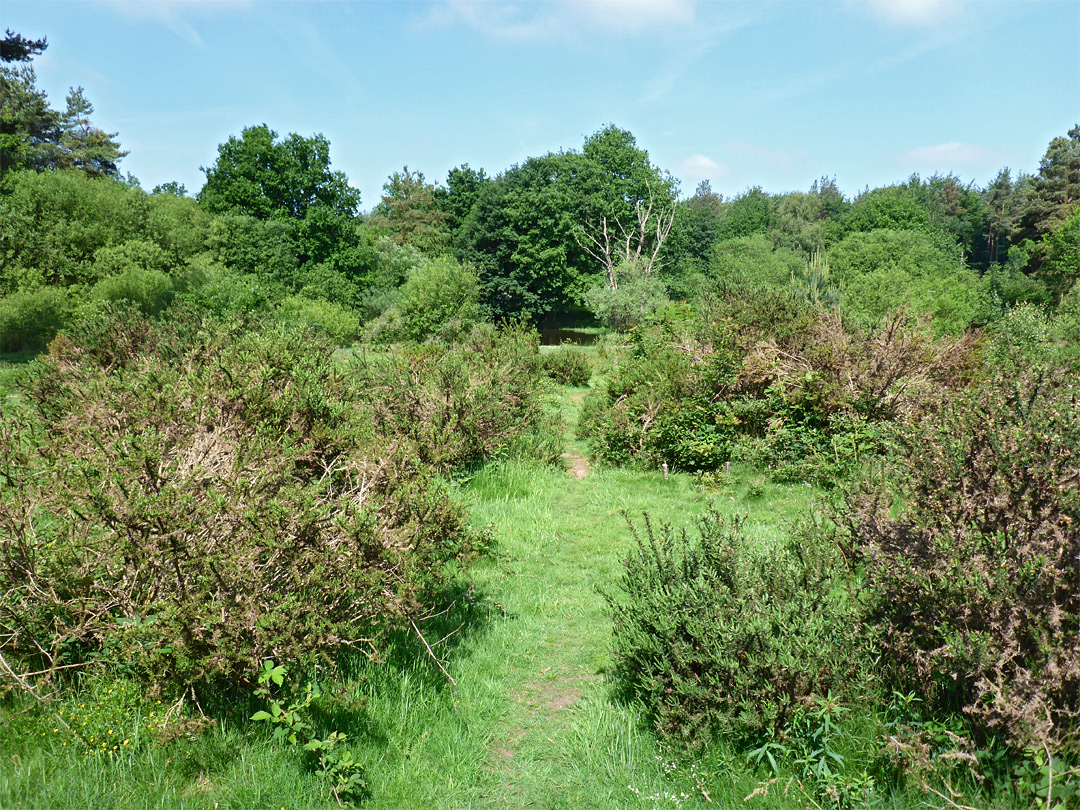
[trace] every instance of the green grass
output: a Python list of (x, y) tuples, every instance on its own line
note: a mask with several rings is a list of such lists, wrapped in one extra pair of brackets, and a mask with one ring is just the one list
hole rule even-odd
[[(472, 569), (473, 587), (459, 591), (447, 612), (420, 624), (431, 643), (450, 634), (436, 649), (456, 687), (435, 666), (415, 635), (403, 634), (384, 662), (353, 661), (345, 666), (328, 713), (315, 718), (320, 731), (340, 730), (364, 763), (370, 790), (364, 808), (502, 808), (813, 807), (797, 789), (768, 781), (722, 744), (693, 762), (664, 749), (642, 724), (639, 708), (616, 699), (610, 680), (610, 627), (602, 592), (620, 577), (622, 557), (633, 541), (627, 523), (648, 512), (652, 521), (690, 530), (706, 507), (745, 514), (750, 533), (764, 542), (773, 542), (813, 506), (822, 493), (804, 485), (776, 486), (756, 471), (734, 465), (728, 475), (702, 479), (687, 475), (594, 467), (579, 481), (562, 470), (506, 460), (485, 466), (454, 486), (471, 507), (472, 523), (492, 533), (495, 551)], [(269, 742), (265, 729), (244, 720), (251, 707), (236, 707), (211, 731), (164, 745), (149, 742), (105, 755), (85, 756), (49, 715), (33, 710), (12, 718), (29, 705), (11, 697), (0, 709), (0, 807), (97, 807), (136, 808), (337, 806), (324, 785), (306, 769), (296, 751)], [(72, 709), (86, 696), (101, 702), (97, 713), (110, 722), (136, 726), (153, 707), (130, 696), (119, 702), (97, 687), (64, 703)], [(584, 454), (570, 432), (584, 389), (561, 389), (556, 404), (566, 417), (568, 453)], [(881, 806), (920, 807), (927, 797), (913, 792)]]

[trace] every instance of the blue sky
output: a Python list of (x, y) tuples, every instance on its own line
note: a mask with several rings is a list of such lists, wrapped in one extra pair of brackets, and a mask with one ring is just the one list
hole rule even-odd
[(756, 184), (771, 192), (804, 190), (821, 175), (835, 176), (844, 193), (949, 170), (982, 186), (1002, 167), (1034, 172), (1049, 141), (1080, 121), (1080, 2), (1076, 0), (759, 0), (590, 0), (530, 2), (467, 0), (337, 2), (269, 0), (2, 0), (0, 26), (50, 43), (35, 63), (39, 85), (60, 108), (69, 86), (82, 85), (96, 108), (95, 123), (112, 132), (131, 154), (121, 164), (148, 188), (172, 179), (197, 192), (222, 140), (248, 126), (265, 122), (279, 133), (323, 134), (330, 140), (332, 160), (362, 192), (364, 210), (377, 203), (386, 177), (406, 164), (436, 181), (460, 163), (496, 173), (530, 156), (581, 146), (584, 138), (610, 122), (630, 130), (655, 163), (680, 179), (684, 196), (703, 178), (728, 197)]

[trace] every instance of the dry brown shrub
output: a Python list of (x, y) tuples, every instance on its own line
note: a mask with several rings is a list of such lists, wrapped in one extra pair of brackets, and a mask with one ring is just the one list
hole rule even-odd
[(961, 709), (986, 732), (997, 731), (1018, 748), (1047, 746), (1076, 751), (1080, 703), (1080, 418), (1076, 369), (1024, 373), (1019, 379), (997, 379), (927, 415), (912, 436), (887, 491), (879, 481), (851, 494), (840, 516), (850, 539), (849, 555), (864, 566), (876, 606), (871, 618), (878, 628), (885, 661), (901, 688), (915, 688), (937, 710)]

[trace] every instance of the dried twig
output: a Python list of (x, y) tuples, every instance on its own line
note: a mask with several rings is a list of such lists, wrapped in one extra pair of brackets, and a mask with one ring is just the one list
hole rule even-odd
[(431, 646), (426, 639), (411, 617), (408, 617), (410, 624), (425, 647), (429, 655), (452, 685), (452, 689), (456, 692), (457, 686), (456, 680), (447, 672), (443, 663), (434, 652)]

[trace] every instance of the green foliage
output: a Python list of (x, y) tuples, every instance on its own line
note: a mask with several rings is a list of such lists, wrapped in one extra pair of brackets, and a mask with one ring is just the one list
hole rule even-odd
[(256, 277), (266, 284), (292, 289), (296, 287), (299, 262), (292, 237), (295, 226), (291, 223), (279, 221), (262, 221), (250, 216), (239, 214), (228, 214), (215, 217), (211, 223), (208, 244), (212, 257), (231, 271)]
[[(1051, 295), (1045, 284), (1037, 278), (1027, 275), (1020, 269), (1023, 263), (1010, 261), (1006, 266), (993, 265), (987, 277), (990, 294), (1005, 307), (1013, 307), (1019, 304), (1032, 304), (1040, 306), (1050, 304)], [(1015, 246), (1009, 256), (1013, 258), (1027, 255), (1026, 246)]]
[(467, 163), (449, 170), (445, 186), (437, 186), (433, 193), (439, 208), (448, 214), (448, 226), (452, 234), (457, 232), (471, 212), (483, 188), (493, 181), (483, 169), (472, 169)]
[(790, 250), (775, 247), (765, 234), (757, 233), (752, 235), (723, 241), (714, 246), (709, 257), (708, 271), (710, 277), (721, 283), (744, 286), (749, 289), (764, 287), (782, 289), (789, 286), (792, 275), (805, 269), (806, 260)]
[(275, 132), (264, 124), (245, 128), (239, 138), (232, 136), (218, 147), (218, 156), (213, 166), (203, 170), (208, 180), (198, 195), (199, 202), (211, 213), (241, 213), (260, 219), (303, 219), (310, 209), (322, 206), (339, 215), (354, 216), (360, 203), (360, 192), (350, 187), (344, 173), (330, 171), (329, 142), (324, 136), (317, 134), (307, 139), (293, 132), (279, 141)]
[(401, 290), (399, 308), (405, 335), (412, 340), (423, 340), (431, 336), (444, 334), (448, 337), (467, 332), (479, 318), (479, 282), (475, 272), (471, 266), (459, 263), (447, 255), (423, 261), (410, 272)]
[(372, 433), (377, 391), (359, 392), (334, 370), (331, 347), (315, 335), (294, 328), (214, 321), (176, 311), (167, 323), (148, 320), (135, 311), (101, 309), (57, 341), (27, 380), (25, 394), (34, 415), (5, 420), (0, 438), (0, 588), (1, 649), (16, 660), (74, 663), (96, 659), (125, 660), (135, 674), (166, 691), (233, 687), (267, 657), (289, 658), (304, 666), (328, 659), (358, 639), (376, 640), (451, 575), (451, 563), (470, 553), (473, 541), (461, 511), (421, 465), (407, 436)]
[(365, 795), (367, 784), (363, 777), (363, 768), (350, 751), (339, 747), (347, 739), (347, 735), (333, 730), (324, 740), (317, 736), (310, 717), (312, 703), (318, 700), (323, 693), (316, 687), (306, 683), (303, 695), (288, 702), (273, 696), (276, 686), (279, 690), (284, 687), (287, 668), (268, 659), (263, 664), (258, 674), (258, 685), (254, 691), (255, 696), (268, 701), (270, 711), (260, 710), (251, 716), (253, 721), (270, 723), (274, 729), (272, 739), (301, 747), (310, 754), (317, 774), (328, 782), (335, 799), (339, 805), (358, 801)]
[(111, 275), (98, 282), (91, 290), (90, 297), (92, 301), (131, 302), (144, 314), (155, 315), (161, 312), (170, 305), (176, 292), (173, 279), (160, 270), (132, 267), (115, 275)]
[(849, 691), (867, 664), (855, 650), (855, 606), (836, 592), (839, 556), (835, 549), (806, 536), (770, 546), (750, 540), (744, 520), (709, 512), (702, 518), (694, 535), (663, 528), (657, 532), (646, 519), (644, 535), (637, 535), (616, 590), (607, 595), (613, 623), (616, 678), (629, 693), (639, 698), (659, 731), (683, 741), (706, 743), (719, 736), (747, 743), (780, 731), (812, 697)]
[(126, 154), (115, 141), (116, 133), (106, 133), (92, 125), (90, 117), (95, 111), (80, 87), (69, 90), (64, 111), (52, 110), (44, 92), (37, 89), (35, 72), (30, 65), (4, 65), (0, 66), (0, 176), (12, 170), (27, 169), (37, 170), (76, 169), (90, 176), (119, 176), (117, 164)]
[(325, 334), (328, 339), (339, 345), (346, 345), (356, 340), (360, 330), (360, 321), (358, 315), (352, 310), (339, 304), (319, 299), (313, 299), (297, 296), (288, 296), (279, 303), (276, 310), (278, 317), (285, 321)]
[(720, 239), (727, 239), (745, 237), (760, 233), (767, 233), (774, 222), (774, 200), (759, 187), (755, 186), (737, 197), (733, 201), (722, 208), (720, 224)]
[(957, 334), (980, 321), (985, 311), (979, 278), (954, 258), (941, 250), (931, 235), (915, 230), (875, 230), (850, 234), (827, 253), (831, 276), (841, 289), (840, 306), (843, 313), (873, 320), (904, 306), (916, 314), (930, 313), (937, 331)]
[[(1080, 124), (1069, 129), (1066, 137), (1053, 138), (1040, 162), (1039, 172), (1032, 180), (1022, 208), (1009, 235), (1010, 241), (1015, 244), (1031, 239), (1036, 249), (1030, 253), (1027, 271), (1041, 274), (1046, 256), (1047, 237), (1061, 228), (1071, 217), (1080, 198)], [(1074, 252), (1069, 262), (1070, 270), (1078, 266)], [(1052, 277), (1057, 275), (1057, 268), (1049, 268)]]
[(902, 185), (896, 185), (873, 190), (857, 198), (843, 222), (847, 231), (868, 232), (879, 230), (930, 232), (931, 228), (930, 215), (926, 208), (920, 204), (914, 196), (910, 187)]
[(6, 194), (0, 195), (0, 216), (5, 224), (2, 234), (3, 261), (0, 265), (0, 292), (6, 293), (48, 285), (58, 286), (91, 285), (99, 279), (94, 268), (94, 258), (99, 249), (142, 237), (148, 211), (147, 196), (142, 192), (110, 178), (91, 178), (80, 172), (70, 170), (41, 173), (25, 171), (11, 174), (5, 180)]
[(1080, 205), (1074, 207), (1071, 214), (1046, 238), (1044, 243), (1045, 259), (1040, 270), (1040, 276), (1053, 291), (1059, 296), (1080, 281)]
[(636, 222), (635, 204), (652, 198), (673, 203), (672, 181), (655, 167), (630, 133), (611, 125), (587, 138), (581, 153), (570, 151), (532, 157), (506, 171), (490, 183), (482, 185), (469, 216), (455, 236), (455, 256), (476, 266), (484, 292), (484, 302), (496, 317), (537, 317), (555, 309), (574, 307), (598, 273), (595, 260), (582, 248), (578, 238), (582, 227), (597, 226), (602, 218), (630, 223)]
[(860, 465), (887, 447), (887, 432), (882, 426), (922, 407), (934, 388), (964, 385), (977, 361), (974, 338), (935, 341), (923, 324), (910, 324), (904, 313), (894, 313), (890, 320), (871, 329), (847, 328), (833, 312), (798, 301), (787, 292), (759, 291), (755, 296), (738, 287), (713, 303), (706, 320), (636, 332), (632, 351), (587, 399), (579, 427), (599, 459), (614, 463), (636, 462), (651, 468), (666, 462), (672, 469), (709, 471), (735, 457), (767, 466), (778, 480), (816, 481), (827, 486), (858, 471)]
[(172, 268), (172, 262), (167, 253), (154, 243), (143, 239), (132, 239), (119, 244), (104, 246), (95, 252), (93, 271), (95, 277), (101, 279), (133, 270), (147, 270), (164, 274)]
[(548, 377), (560, 384), (565, 385), (582, 386), (587, 385), (592, 374), (588, 360), (584, 352), (577, 348), (567, 345), (563, 345), (542, 356), (544, 370)]
[(462, 341), (449, 347), (436, 345), (411, 346), (398, 353), (359, 355), (347, 371), (353, 384), (372, 410), (374, 429), (387, 437), (408, 437), (417, 462), (447, 471), (515, 450), (548, 462), (558, 456), (558, 429), (543, 409), (538, 396), (545, 386), (536, 332), (519, 325), (499, 330), (484, 324), (473, 329)]
[(782, 247), (806, 255), (824, 251), (836, 241), (842, 230), (841, 222), (850, 205), (844, 198), (833, 178), (824, 177), (813, 183), (808, 193), (795, 192), (781, 196), (777, 201), (774, 224), (770, 230), (770, 236), (777, 247)]
[(655, 273), (645, 273), (641, 264), (632, 261), (620, 263), (615, 272), (619, 287), (614, 289), (605, 281), (600, 281), (585, 293), (584, 302), (593, 315), (605, 326), (620, 331), (627, 331), (645, 322), (659, 310), (663, 310), (671, 304), (662, 281)]
[(1069, 292), (1064, 295), (1056, 311), (1052, 326), (1058, 340), (1069, 346), (1080, 349), (1080, 283), (1074, 283)]
[(0, 298), (0, 350), (10, 352), (44, 347), (69, 321), (73, 313), (73, 308), (67, 293), (60, 289), (44, 287), (36, 290), (19, 292)]
[(449, 247), (451, 235), (449, 225), (451, 214), (441, 209), (437, 198), (435, 186), (426, 182), (422, 171), (409, 171), (407, 165), (402, 171), (393, 173), (383, 186), (384, 194), (381, 201), (372, 212), (370, 223), (388, 232), (393, 240), (400, 244), (410, 244), (427, 253), (438, 253)]
[(988, 359), (997, 367), (1007, 364), (1014, 368), (1023, 368), (1049, 360), (1053, 342), (1050, 318), (1041, 308), (1026, 302), (1005, 312), (1002, 317), (990, 325), (987, 330), (992, 337), (988, 350)]
[(182, 298), (190, 303), (218, 316), (232, 314), (255, 313), (266, 311), (273, 288), (257, 276), (228, 269), (205, 254), (196, 257), (188, 263), (183, 272)]
[(884, 673), (903, 691), (914, 690), (934, 713), (961, 709), (982, 735), (999, 734), (1018, 751), (1031, 746), (1075, 754), (1080, 713), (1080, 592), (1074, 587), (1080, 574), (1080, 484), (1075, 473), (1080, 453), (1080, 413), (1075, 368), (991, 380), (928, 417), (909, 435), (887, 488), (874, 481), (852, 491), (838, 517), (846, 532), (847, 556), (864, 568), (871, 607), (867, 620), (877, 629)]

